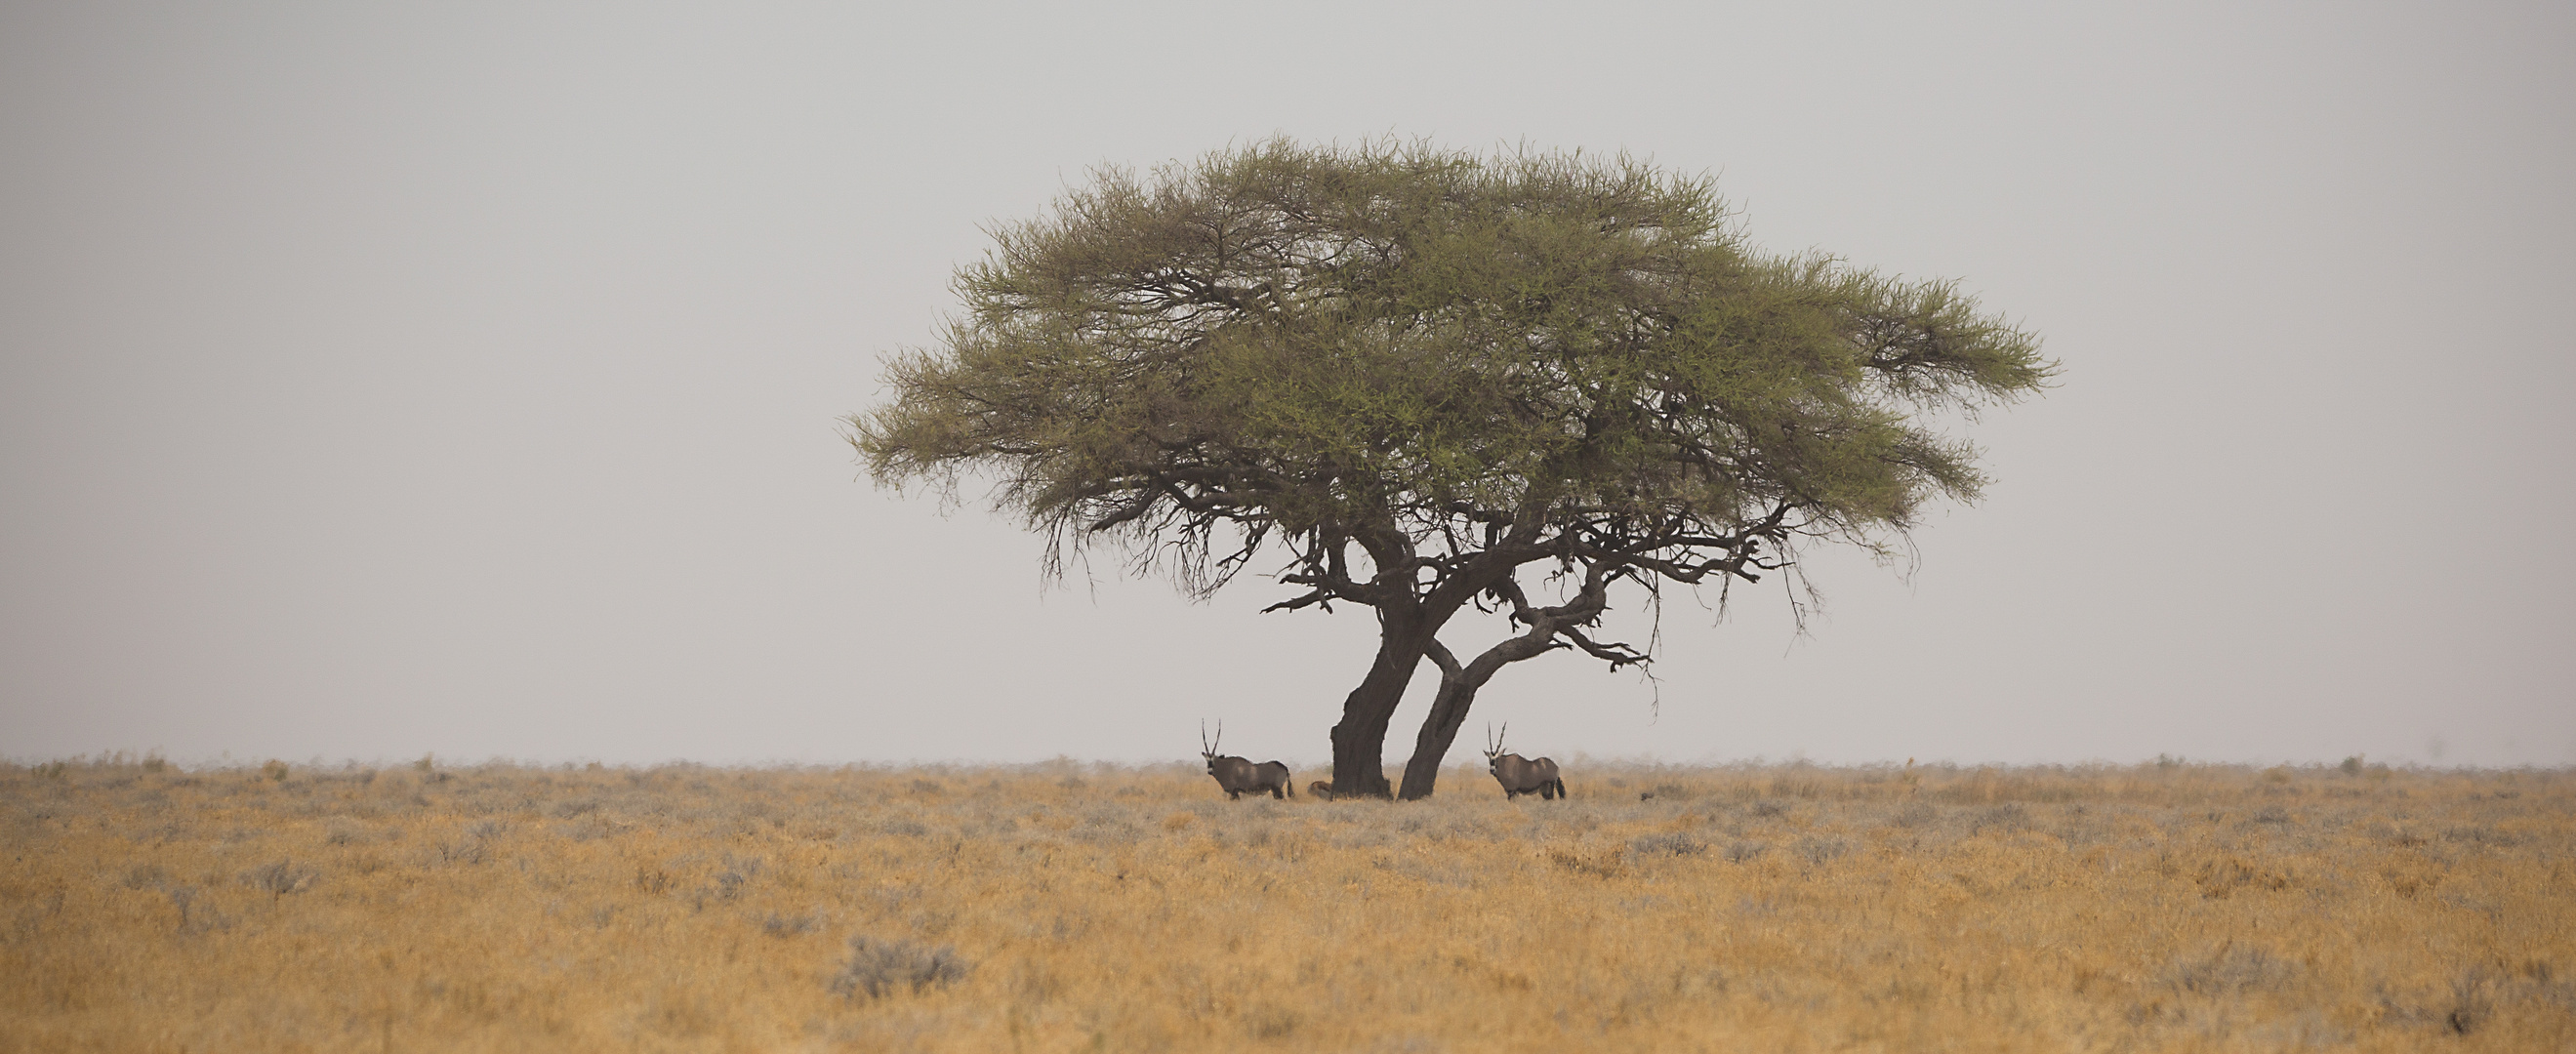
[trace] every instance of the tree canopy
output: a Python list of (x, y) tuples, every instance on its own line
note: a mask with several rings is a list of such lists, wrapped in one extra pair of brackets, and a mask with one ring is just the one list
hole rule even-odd
[[(1322, 148), (1273, 139), (1151, 172), (1101, 171), (1040, 218), (995, 227), (991, 253), (955, 276), (965, 308), (934, 347), (901, 352), (888, 367), (893, 400), (852, 420), (852, 440), (881, 484), (924, 481), (955, 496), (969, 474), (998, 478), (997, 503), (1048, 535), (1048, 564), (1102, 540), (1202, 596), (1266, 559), (1295, 594), (1273, 608), (1364, 604), (1379, 614), (1380, 651), (1333, 732), (1336, 786), (1342, 793), (1387, 794), (1378, 759), (1395, 702), (1426, 657), (1444, 678), (1403, 789), (1423, 796), (1478, 687), (1504, 664), (1565, 647), (1623, 666), (1651, 656), (1592, 636), (1612, 584), (1755, 580), (1806, 539), (1885, 546), (1937, 498), (1972, 499), (1984, 483), (1974, 447), (1939, 426), (2044, 387), (2054, 370), (2033, 335), (1980, 308), (1951, 282), (1888, 279), (1824, 255), (1765, 255), (1744, 243), (1708, 179), (1667, 174), (1637, 160), (1527, 151), (1489, 157), (1391, 141)], [(1462, 662), (1436, 636), (1468, 604), (1501, 609), (1522, 632)], [(1573, 585), (1561, 604), (1534, 603), (1518, 574), (1534, 564)]]

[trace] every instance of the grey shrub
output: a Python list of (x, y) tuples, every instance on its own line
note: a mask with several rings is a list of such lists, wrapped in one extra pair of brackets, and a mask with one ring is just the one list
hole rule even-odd
[(2018, 832), (2033, 827), (2033, 822), (2027, 810), (2019, 803), (2006, 803), (1983, 811), (1976, 818), (1971, 827), (1971, 834), (1992, 830), (2007, 832)]
[(1835, 837), (1807, 837), (1799, 840), (1793, 847), (1795, 853), (1810, 865), (1821, 865), (1848, 853), (1851, 847), (1846, 840)]
[(762, 918), (762, 926), (765, 933), (771, 937), (787, 938), (799, 936), (813, 932), (821, 927), (823, 921), (819, 913), (800, 916), (783, 916), (773, 912)]
[(906, 941), (878, 939), (862, 935), (850, 938), (851, 958), (831, 982), (834, 993), (848, 997), (879, 998), (905, 989), (914, 992), (951, 985), (972, 971), (973, 965), (959, 957), (952, 946), (929, 948)]
[(2297, 970), (2296, 966), (2259, 947), (2238, 945), (2231, 941), (2215, 952), (2204, 956), (2178, 958), (2169, 965), (2162, 978), (2168, 985), (2182, 992), (2214, 996), (2235, 996), (2246, 992), (2277, 989), (2286, 984)]
[(1664, 854), (1675, 856), (1692, 856), (1703, 852), (1708, 848), (1706, 844), (1681, 833), (1664, 834), (1640, 837), (1631, 841), (1630, 849), (1633, 854), (1641, 856)]
[(298, 893), (309, 889), (318, 877), (318, 872), (311, 868), (295, 865), (292, 861), (282, 859), (242, 874), (244, 883), (262, 892), (270, 893), (274, 899), (289, 893)]

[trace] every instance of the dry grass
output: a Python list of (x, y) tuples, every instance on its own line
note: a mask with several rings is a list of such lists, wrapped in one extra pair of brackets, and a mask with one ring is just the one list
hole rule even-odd
[(154, 762), (1, 766), (0, 1049), (13, 1051), (728, 1050), (2234, 1050), (2576, 1050), (2576, 774), (2152, 766), (1988, 770), (1788, 767), (1569, 771), (1572, 801), (1507, 803), (1480, 773), (1454, 772), (1431, 804), (1228, 801), (1192, 768), (772, 769), (177, 770)]

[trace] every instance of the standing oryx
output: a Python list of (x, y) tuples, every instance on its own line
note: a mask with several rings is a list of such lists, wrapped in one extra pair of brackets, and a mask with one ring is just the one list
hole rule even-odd
[[(1484, 752), (1489, 761), (1489, 770), (1505, 790), (1508, 801), (1526, 793), (1534, 793), (1551, 800), (1567, 796), (1555, 762), (1550, 758), (1525, 759), (1515, 753), (1504, 753), (1503, 735), (1493, 734), (1489, 725), (1489, 746)], [(1502, 729), (1507, 735), (1507, 722)]]
[(1293, 795), (1294, 791), (1290, 770), (1282, 763), (1276, 760), (1255, 764), (1240, 756), (1221, 756), (1214, 752), (1221, 742), (1223, 725), (1220, 721), (1216, 742), (1210, 743), (1202, 723), (1202, 756), (1206, 759), (1208, 772), (1228, 795), (1230, 800), (1238, 800), (1243, 792), (1270, 792), (1275, 799)]

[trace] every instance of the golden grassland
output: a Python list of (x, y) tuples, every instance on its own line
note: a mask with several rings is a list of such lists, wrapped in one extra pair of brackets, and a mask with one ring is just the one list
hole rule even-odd
[(1228, 800), (1194, 767), (839, 768), (291, 767), (198, 770), (124, 759), (0, 767), (0, 1051), (943, 1050), (980, 1051), (2047, 1050), (2576, 1051), (2576, 773), (2176, 765), (2055, 768), (1568, 767), (1571, 801), (1506, 800), (1480, 771), (1454, 770), (1430, 803)]

